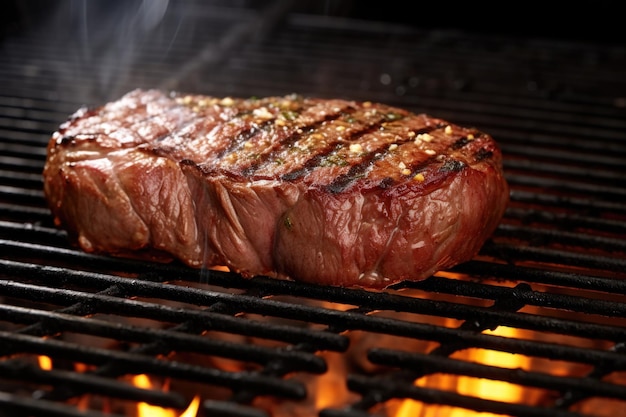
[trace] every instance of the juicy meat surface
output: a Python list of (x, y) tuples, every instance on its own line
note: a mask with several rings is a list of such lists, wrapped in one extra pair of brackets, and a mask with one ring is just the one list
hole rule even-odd
[(80, 109), (51, 136), (44, 173), (44, 191), (56, 223), (85, 251), (166, 261), (177, 259), (195, 268), (224, 265), (244, 276), (265, 275), (322, 284), (380, 289), (402, 280), (419, 280), (474, 257), (499, 223), (508, 202), (508, 187), (503, 175), (500, 149), (489, 135), (436, 118), (377, 103), (308, 98), (292, 96), (251, 99), (222, 98), (161, 92), (154, 90), (136, 90), (97, 109)]

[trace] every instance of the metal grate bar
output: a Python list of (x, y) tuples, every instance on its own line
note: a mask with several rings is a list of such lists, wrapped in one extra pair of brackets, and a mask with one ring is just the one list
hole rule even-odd
[(202, 407), (207, 416), (234, 417), (268, 417), (268, 413), (260, 409), (239, 404), (227, 403), (208, 400), (204, 402)]
[(481, 254), (493, 256), (500, 259), (516, 262), (531, 260), (535, 262), (543, 262), (552, 264), (574, 266), (599, 270), (612, 271), (618, 273), (626, 269), (626, 258), (622, 258), (603, 256), (596, 256), (587, 252), (583, 253), (540, 247), (532, 247), (501, 243), (496, 244), (488, 242), (481, 250)]
[(567, 231), (533, 227), (520, 226), (501, 224), (493, 235), (495, 236), (512, 238), (529, 241), (532, 245), (553, 245), (551, 244), (567, 245), (579, 248), (592, 246), (598, 251), (603, 251), (609, 253), (613, 253), (626, 252), (626, 241), (622, 239), (597, 236), (585, 233), (576, 233)]
[(534, 177), (526, 175), (515, 175), (510, 174), (506, 177), (512, 186), (529, 186), (547, 188), (556, 193), (579, 193), (587, 195), (591, 198), (605, 199), (611, 201), (623, 201), (624, 196), (626, 196), (626, 192), (622, 187), (603, 186), (592, 184), (585, 184), (575, 181), (570, 181), (566, 179), (555, 179), (544, 177)]
[[(421, 323), (412, 323), (378, 317), (345, 312), (304, 309), (304, 314), (299, 313), (300, 307), (287, 306), (288, 316), (294, 319), (294, 312), (300, 318), (305, 318), (315, 322), (332, 324), (336, 328), (367, 330), (373, 332), (437, 341), (443, 343), (458, 343), (467, 347), (471, 346), (550, 358), (554, 358), (592, 364), (601, 362), (611, 364), (614, 370), (626, 368), (626, 358), (622, 355), (614, 352), (517, 339), (510, 339), (496, 336), (479, 334), (469, 331), (439, 327)], [(42, 298), (50, 302), (55, 299), (63, 303), (76, 302), (80, 297), (90, 300), (90, 304), (99, 306), (96, 311), (122, 312), (139, 317), (145, 316), (141, 311), (150, 311), (150, 305), (141, 302), (96, 295), (83, 295), (68, 291), (61, 292), (17, 284), (13, 285), (3, 283), (2, 290), (5, 295), (17, 296), (10, 290), (23, 289), (25, 297), (30, 294), (31, 299), (38, 299), (32, 295), (45, 294)], [(188, 320), (212, 315), (208, 312), (174, 311), (162, 307), (155, 311), (162, 320), (171, 321), (181, 316)], [(232, 325), (252, 333), (253, 324), (249, 323), (242, 324), (233, 319)], [(280, 303), (271, 303), (268, 314), (277, 314), (270, 311), (277, 307), (281, 313)], [(304, 332), (301, 337), (313, 337)], [(274, 338), (279, 339), (280, 335), (272, 334)], [(295, 329), (283, 329), (292, 333)], [(259, 333), (268, 334), (260, 329)], [(163, 311), (170, 314), (163, 315)]]
[[(396, 383), (392, 380), (386, 380), (384, 384), (393, 387), (393, 398), (409, 398), (429, 404), (439, 405), (443, 404), (473, 410), (522, 417), (582, 417), (578, 413), (550, 408), (507, 403), (458, 394), (451, 392)], [(351, 390), (368, 395), (375, 395), (380, 392), (380, 382), (377, 383), (375, 379), (357, 375), (351, 375), (348, 379), (348, 383)], [(320, 413), (320, 417), (362, 417), (372, 415), (357, 409), (349, 410), (324, 410)]]
[(372, 362), (405, 370), (412, 370), (420, 375), (438, 372), (499, 380), (519, 384), (564, 392), (571, 390), (601, 397), (626, 398), (626, 387), (619, 385), (607, 383), (590, 378), (575, 378), (558, 376), (535, 372), (529, 372), (518, 369), (511, 369), (482, 365), (454, 359), (411, 352), (392, 351), (383, 349), (372, 349), (368, 357)]
[[(617, 235), (626, 234), (626, 222), (617, 220), (573, 214), (554, 213), (543, 211), (509, 207), (506, 212), (507, 220), (515, 219), (519, 221), (523, 224), (539, 224), (543, 226), (550, 226), (568, 230), (579, 230), (609, 232), (613, 235)], [(626, 204), (623, 208), (626, 209)]]
[(110, 364), (114, 360), (117, 367), (124, 370), (124, 374), (146, 372), (167, 377), (185, 379), (201, 383), (227, 387), (237, 390), (253, 390), (260, 394), (273, 395), (279, 395), (287, 398), (302, 399), (306, 394), (304, 387), (296, 381), (285, 380), (268, 376), (260, 376), (250, 372), (242, 372), (234, 373), (173, 361), (164, 361), (156, 357), (99, 348), (92, 346), (84, 346), (52, 339), (43, 339), (39, 337), (0, 331), (0, 339), (3, 343), (3, 349), (10, 352), (26, 352), (36, 354), (44, 354), (56, 358), (98, 365)]
[(544, 162), (536, 160), (531, 161), (526, 159), (514, 159), (513, 158), (505, 160), (505, 170), (528, 171), (536, 175), (543, 174), (562, 175), (570, 178), (574, 177), (582, 181), (591, 182), (589, 181), (608, 182), (618, 184), (623, 175), (623, 169), (611, 169), (603, 164), (600, 168), (596, 165), (592, 166), (571, 165), (562, 163), (562, 160), (558, 163), (552, 162)]
[[(578, 321), (521, 314), (512, 314), (505, 311), (493, 311), (480, 307), (467, 306), (462, 304), (385, 294), (373, 299), (358, 292), (348, 290), (329, 294), (324, 299), (339, 303), (359, 305), (370, 310), (394, 309), (407, 312), (512, 325), (516, 327), (614, 340), (619, 340), (622, 335), (622, 328), (590, 323), (582, 324)], [(87, 281), (94, 286), (99, 279), (109, 285), (117, 285), (124, 293), (147, 297), (159, 297), (165, 299), (208, 305), (218, 302), (229, 305), (236, 309), (266, 315), (270, 315), (351, 328), (352, 324), (342, 324), (344, 313), (305, 306), (294, 306), (290, 304), (256, 298), (203, 292), (193, 289), (180, 287), (164, 288), (158, 284), (145, 282), (140, 285), (121, 278), (102, 276), (98, 274), (69, 274), (65, 272), (63, 278), (67, 283)], [(619, 317), (626, 317), (626, 308), (622, 303), (557, 294), (548, 294), (531, 290), (525, 286), (506, 288), (434, 277), (420, 282), (403, 284), (408, 288), (417, 288), (422, 290), (489, 299), (516, 301), (524, 304)], [(65, 297), (65, 292), (55, 298), (45, 289), (30, 286), (23, 290), (4, 289), (5, 294), (15, 296), (20, 292), (27, 293), (32, 291), (36, 294), (43, 292), (40, 298), (52, 302), (60, 298), (57, 302), (68, 304), (86, 296), (70, 293)], [(99, 306), (97, 311), (116, 311), (120, 314), (125, 311), (127, 315), (140, 314), (134, 310), (122, 307), (116, 300), (115, 305), (104, 310), (105, 305)], [(44, 282), (57, 279), (48, 275), (56, 269), (48, 267), (45, 273), (34, 271), (28, 274), (33, 279), (40, 279)], [(8, 270), (21, 267), (32, 269), (29, 265), (21, 265), (5, 261)], [(90, 305), (95, 305), (95, 296), (89, 295)], [(172, 320), (159, 311), (161, 320)], [(309, 297), (316, 295), (313, 291), (307, 291)], [(109, 298), (99, 304), (109, 304)], [(356, 321), (360, 315), (354, 314)], [(334, 348), (341, 348), (336, 343)], [(296, 339), (303, 336), (297, 334)]]
[[(552, 208), (559, 208), (562, 210), (570, 210), (595, 213), (601, 212), (603, 213), (607, 212), (609, 213), (614, 212), (620, 215), (626, 214), (626, 204), (619, 201), (606, 201), (553, 194), (537, 193), (520, 190), (512, 189), (510, 195), (512, 201), (521, 203), (534, 204), (538, 204), (548, 206)], [(577, 214), (573, 214), (575, 219)]]
[(31, 398), (23, 398), (16, 395), (0, 392), (0, 416), (5, 417), (23, 417), (34, 415), (44, 417), (125, 417), (118, 414), (107, 413), (90, 410), (78, 410), (75, 406), (60, 404), (52, 401), (40, 400), (35, 401)]
[(138, 301), (104, 295), (84, 293), (65, 289), (61, 291), (56, 289), (16, 283), (9, 281), (2, 281), (0, 287), (3, 295), (27, 299), (36, 300), (49, 303), (57, 303), (63, 305), (71, 305), (79, 302), (89, 306), (88, 311), (80, 311), (84, 314), (92, 313), (105, 313), (147, 318), (168, 322), (177, 322), (190, 321), (202, 323), (206, 329), (227, 331), (233, 333), (256, 337), (263, 337), (290, 343), (313, 343), (323, 349), (342, 350), (347, 344), (343, 337), (329, 333), (307, 331), (296, 327), (257, 322), (219, 314), (208, 311), (187, 309), (186, 310)]
[(511, 267), (511, 265), (474, 260), (452, 268), (452, 271), (468, 274), (480, 278), (497, 277), (501, 279), (513, 281), (519, 281), (524, 280), (528, 282), (567, 287), (574, 289), (583, 289), (595, 291), (611, 293), (619, 295), (626, 295), (626, 281), (612, 278), (604, 278), (596, 276), (569, 272), (550, 270), (520, 266)]
[(108, 322), (94, 318), (83, 318), (61, 313), (38, 311), (12, 306), (0, 305), (0, 319), (17, 323), (40, 323), (47, 333), (52, 334), (63, 332), (72, 332), (97, 336), (108, 338), (119, 342), (124, 341), (138, 343), (149, 343), (157, 341), (171, 350), (197, 352), (261, 364), (266, 364), (270, 361), (280, 359), (289, 364), (291, 369), (317, 373), (323, 373), (326, 369), (326, 363), (317, 356), (297, 351), (278, 350), (265, 347), (203, 338), (175, 331), (139, 327)]
[[(589, 314), (597, 314), (608, 317), (626, 317), (626, 307), (623, 303), (610, 301), (534, 291), (526, 284), (519, 284), (513, 288), (509, 288), (435, 277), (414, 283), (406, 283), (405, 288), (414, 288), (432, 292), (437, 292), (478, 298), (491, 299), (502, 302), (515, 302), (524, 305), (547, 307)], [(482, 310), (478, 313), (476, 308), (464, 308), (458, 305), (455, 317), (471, 320), (479, 317), (513, 327), (528, 328), (610, 339), (617, 336), (618, 341), (623, 337), (623, 329), (618, 326), (611, 330), (611, 326), (605, 327), (601, 325), (597, 326), (589, 323), (582, 325), (579, 321), (551, 318), (544, 316), (526, 315), (522, 313), (510, 314), (501, 311), (493, 312)], [(408, 311), (419, 312), (412, 309)]]
[(186, 401), (181, 395), (160, 390), (152, 390), (139, 388), (122, 381), (101, 377), (87, 373), (81, 373), (59, 370), (43, 370), (23, 361), (15, 360), (0, 362), (0, 369), (2, 373), (2, 379), (7, 379), (54, 386), (63, 390), (73, 390), (86, 391), (136, 401), (145, 401), (158, 406), (182, 409), (186, 407)]

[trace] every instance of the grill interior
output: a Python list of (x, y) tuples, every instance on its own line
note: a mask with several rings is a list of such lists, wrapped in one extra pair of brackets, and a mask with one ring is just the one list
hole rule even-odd
[[(596, 40), (481, 33), (350, 17), (346, 13), (288, 1), (236, 2), (8, 2), (4, 15), (8, 17), (0, 51), (0, 416), (134, 416), (137, 402), (183, 411), (196, 394), (201, 399), (197, 416), (240, 416), (319, 415), (323, 417), (395, 416), (406, 398), (435, 407), (445, 416), (451, 407), (511, 416), (626, 416), (626, 186), (626, 51), (620, 44)], [(384, 292), (322, 287), (260, 277), (248, 280), (226, 271), (190, 269), (176, 263), (164, 265), (85, 254), (69, 245), (64, 233), (54, 227), (42, 193), (41, 175), (49, 136), (77, 107), (99, 105), (137, 87), (152, 87), (219, 96), (309, 95), (379, 101), (476, 127), (493, 135), (501, 146), (512, 199), (501, 225), (474, 260), (420, 282), (399, 284)], [(521, 393), (516, 400), (489, 399), (458, 386), (429, 386), (418, 382), (458, 376), (476, 381), (506, 381)], [(486, 364), (467, 354), (478, 349), (515, 354), (516, 365)], [(156, 386), (144, 389), (131, 383), (132, 375), (147, 374)], [(331, 387), (334, 397), (316, 400), (316, 384)], [(52, 369), (42, 369), (39, 356), (52, 358)]]

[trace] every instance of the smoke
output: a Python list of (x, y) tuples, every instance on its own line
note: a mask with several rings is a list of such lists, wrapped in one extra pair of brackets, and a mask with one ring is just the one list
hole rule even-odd
[[(150, 69), (137, 65), (142, 53), (152, 44), (159, 27), (170, 6), (170, 0), (62, 0), (51, 3), (55, 6), (45, 13), (45, 17), (38, 26), (42, 44), (42, 51), (55, 54), (55, 58), (47, 61), (51, 66), (43, 71), (53, 71), (58, 81), (57, 93), (60, 98), (66, 97), (77, 98), (85, 102), (99, 102), (112, 99), (139, 85), (132, 85), (131, 80), (144, 80), (148, 85), (149, 81), (146, 75)], [(157, 48), (157, 53), (168, 53)], [(168, 36), (177, 36), (175, 32)], [(162, 41), (163, 33), (158, 37)]]

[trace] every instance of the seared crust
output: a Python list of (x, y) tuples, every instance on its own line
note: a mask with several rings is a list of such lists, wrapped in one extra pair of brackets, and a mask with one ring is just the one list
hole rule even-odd
[(490, 135), (425, 115), (375, 103), (316, 99), (295, 96), (246, 99), (216, 98), (137, 90), (96, 110), (79, 110), (51, 137), (44, 174), (44, 190), (57, 224), (66, 228), (74, 241), (87, 251), (164, 260), (178, 259), (193, 267), (224, 265), (247, 276), (262, 274), (333, 285), (382, 288), (403, 279), (418, 280), (473, 257), (498, 224), (508, 201), (508, 188), (502, 172), (500, 151)]

